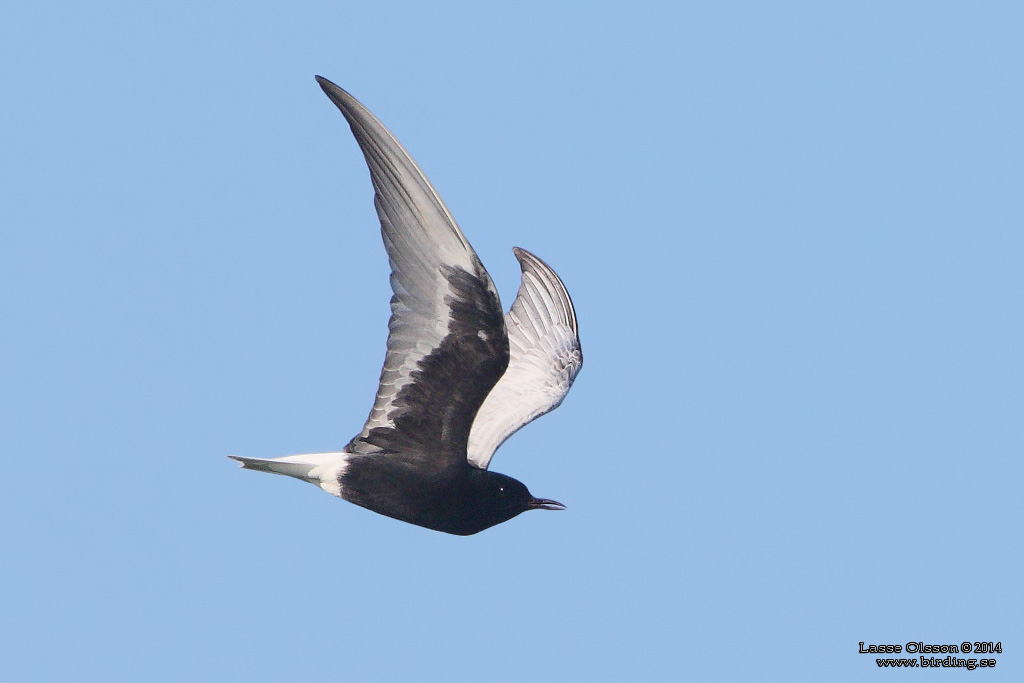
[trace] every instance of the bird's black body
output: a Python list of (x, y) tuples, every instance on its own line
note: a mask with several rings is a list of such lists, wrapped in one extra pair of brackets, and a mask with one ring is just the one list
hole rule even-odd
[(509, 344), (499, 300), (487, 285), (486, 272), (473, 255), (474, 273), (459, 267), (443, 266), (449, 317), (447, 332), (439, 344), (421, 359), (409, 382), (394, 395), (386, 424), (369, 428), (346, 446), (352, 454), (340, 479), (342, 498), (380, 514), (431, 529), (459, 535), (472, 535), (537, 506), (525, 486), (515, 479), (472, 466), (467, 461), (466, 449), (473, 421), (483, 401), (505, 371), (509, 360)]
[(553, 502), (534, 499), (523, 484), (508, 476), (473, 467), (465, 463), (437, 469), (423, 466), (422, 460), (396, 455), (370, 455), (349, 458), (347, 470), (341, 478), (343, 496), (346, 500), (383, 515), (427, 528), (458, 535), (471, 535), (512, 518), (524, 512)]

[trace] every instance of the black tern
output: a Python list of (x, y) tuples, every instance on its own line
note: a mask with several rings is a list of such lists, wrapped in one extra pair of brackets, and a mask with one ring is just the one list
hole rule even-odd
[(556, 501), (534, 497), (519, 480), (487, 470), (494, 452), (513, 432), (560, 405), (583, 364), (575, 310), (564, 284), (550, 267), (523, 248), (512, 249), (522, 269), (520, 290), (505, 316), (493, 281), (432, 185), (395, 137), (354, 97), (327, 79), (316, 77), (322, 89), (346, 118), (369, 167), (383, 239), (391, 268), (392, 299), (386, 355), (374, 404), (363, 429), (342, 451), (265, 459), (231, 456), (245, 468), (290, 476), (315, 484), (329, 493), (383, 515), (434, 530), (469, 536), (533, 509), (560, 510), (566, 507)]

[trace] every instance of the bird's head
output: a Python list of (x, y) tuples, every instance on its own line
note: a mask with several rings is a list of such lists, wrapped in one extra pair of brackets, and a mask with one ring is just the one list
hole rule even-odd
[(477, 470), (476, 484), (475, 488), (478, 501), (488, 518), (489, 526), (506, 521), (526, 511), (535, 509), (556, 510), (563, 510), (566, 506), (553, 500), (534, 497), (524, 484), (509, 476), (485, 470)]

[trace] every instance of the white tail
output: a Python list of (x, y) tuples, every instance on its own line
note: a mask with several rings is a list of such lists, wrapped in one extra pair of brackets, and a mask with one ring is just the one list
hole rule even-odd
[(332, 453), (319, 453), (295, 455), (272, 459), (252, 458), (232, 455), (228, 457), (240, 462), (242, 468), (249, 469), (294, 477), (317, 485), (327, 492), (338, 497), (342, 497), (340, 479), (347, 466), (347, 454), (338, 452)]

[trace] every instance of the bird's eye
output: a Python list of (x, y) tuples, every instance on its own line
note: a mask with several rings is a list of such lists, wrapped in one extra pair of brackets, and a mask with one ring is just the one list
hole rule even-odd
[(504, 487), (502, 486), (499, 487), (499, 492), (504, 492)]

